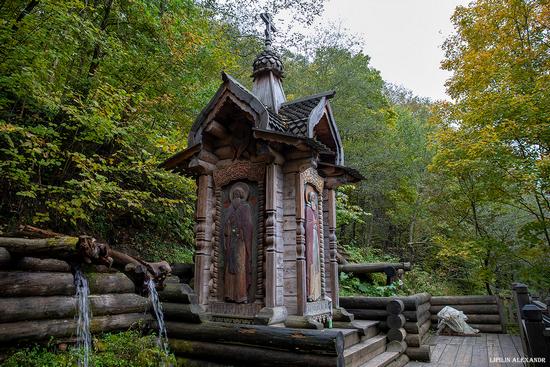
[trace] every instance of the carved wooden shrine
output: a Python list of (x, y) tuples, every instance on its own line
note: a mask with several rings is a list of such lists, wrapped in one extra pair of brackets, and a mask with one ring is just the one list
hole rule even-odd
[(361, 175), (345, 166), (342, 145), (329, 101), (335, 92), (326, 92), (287, 102), (282, 85), (283, 63), (271, 46), (273, 27), (269, 16), (262, 14), (267, 25), (265, 47), (253, 63), (253, 87), (251, 92), (229, 75), (222, 72), (223, 83), (192, 126), (188, 139), (188, 148), (167, 160), (163, 167), (196, 176), (198, 190), (196, 213), (196, 244), (194, 289), (200, 303), (213, 320), (228, 322), (274, 324), (284, 322), (288, 316), (302, 316), (306, 319), (324, 322), (331, 320), (334, 309), (338, 308), (338, 273), (336, 236), (335, 189), (341, 184), (359, 181)]

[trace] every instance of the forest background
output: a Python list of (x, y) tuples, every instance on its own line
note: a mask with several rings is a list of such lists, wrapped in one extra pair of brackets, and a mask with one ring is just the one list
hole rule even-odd
[(401, 289), (387, 288), (343, 276), (343, 292), (378, 295), (399, 292), (427, 291), (437, 294), (506, 293), (512, 281), (523, 281), (542, 295), (550, 293), (550, 2), (546, 0), (475, 0), (467, 7), (458, 7), (452, 18), (456, 32), (443, 44), (446, 56), (441, 66), (452, 73), (446, 89), (453, 102), (439, 102), (417, 97), (403, 87), (387, 84), (369, 62), (358, 39), (330, 23), (301, 35), (322, 12), (323, 0), (282, 0), (249, 2), (242, 0), (58, 0), (0, 0), (0, 229), (6, 233), (21, 224), (31, 224), (69, 234), (87, 234), (150, 260), (192, 262), (195, 182), (157, 167), (165, 158), (186, 147), (186, 136), (194, 119), (219, 86), (222, 69), (251, 87), (251, 63), (262, 48), (258, 14), (267, 8), (273, 14), (283, 13), (293, 21), (276, 35), (278, 52), (283, 56), (286, 72), (284, 87), (289, 100), (333, 88), (337, 96), (331, 101), (345, 149), (346, 164), (360, 170), (366, 179), (359, 185), (342, 187), (338, 194), (338, 242), (354, 261), (406, 260), (415, 264)]

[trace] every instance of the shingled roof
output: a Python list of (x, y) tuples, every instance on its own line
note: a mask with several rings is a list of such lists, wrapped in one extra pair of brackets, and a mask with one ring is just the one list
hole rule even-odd
[[(323, 98), (331, 98), (336, 93), (333, 91), (326, 92), (306, 97), (282, 104), (280, 108), (278, 117), (284, 124), (285, 128), (285, 132), (289, 133), (295, 136), (304, 137), (308, 137), (308, 123), (312, 112), (319, 104)], [(271, 125), (271, 114), (270, 116), (270, 127)]]

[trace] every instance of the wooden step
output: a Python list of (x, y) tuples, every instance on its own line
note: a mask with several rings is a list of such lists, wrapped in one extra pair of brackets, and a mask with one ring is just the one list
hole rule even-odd
[(362, 334), (359, 330), (355, 329), (345, 328), (333, 328), (329, 330), (336, 331), (341, 331), (344, 336), (344, 348), (348, 348), (360, 342)]
[(387, 366), (398, 358), (399, 358), (400, 354), (399, 352), (383, 352), (362, 365), (360, 366), (363, 367), (385, 367)]
[(379, 334), (379, 335), (366, 339), (344, 350), (345, 366), (350, 367), (355, 367), (360, 366), (364, 363), (385, 351), (386, 343), (386, 334)]
[(359, 331), (361, 335), (369, 338), (379, 334), (379, 321), (363, 320), (355, 320), (350, 322), (334, 322), (333, 324), (334, 328), (343, 329), (354, 329)]
[(406, 365), (407, 365), (410, 360), (408, 356), (405, 354), (401, 354), (398, 358), (394, 360), (385, 367), (402, 367)]
[(360, 329), (365, 337), (368, 338), (378, 335), (379, 331), (379, 321), (365, 320), (354, 320), (352, 323), (355, 327)]

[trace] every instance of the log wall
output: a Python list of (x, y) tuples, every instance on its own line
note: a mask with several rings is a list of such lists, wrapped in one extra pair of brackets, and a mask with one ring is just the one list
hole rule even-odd
[(484, 333), (505, 333), (505, 321), (502, 316), (503, 310), (498, 296), (476, 295), (471, 296), (432, 296), (430, 309), (432, 324), (436, 328), (438, 323), (437, 313), (447, 305), (463, 312), (469, 318), (465, 321), (472, 327), (479, 330)]
[[(399, 341), (400, 337), (407, 345), (405, 352), (411, 360), (426, 361), (430, 361), (430, 349), (427, 344), (428, 332), (431, 326), (430, 301), (432, 297), (427, 293), (420, 293), (411, 296), (403, 297), (340, 297), (340, 305), (355, 316), (356, 319), (375, 320), (379, 320), (381, 329), (387, 332), (392, 331), (392, 337), (394, 341)], [(394, 315), (386, 309), (390, 303), (395, 299), (400, 300), (403, 304), (404, 309), (399, 316)], [(397, 325), (403, 325), (399, 328), (396, 328)]]
[[(5, 347), (16, 344), (46, 341), (51, 337), (63, 340), (74, 340), (76, 336), (76, 321), (77, 305), (76, 290), (71, 266), (66, 260), (30, 257), (16, 251), (12, 252), (1, 246), (0, 251), (4, 260), (0, 262), (0, 346)], [(147, 312), (150, 308), (149, 299), (136, 294), (136, 286), (125, 274), (101, 267), (91, 266), (84, 266), (83, 270), (90, 286), (90, 303), (93, 315), (91, 329), (93, 333), (122, 330), (126, 330), (136, 324), (147, 325), (152, 318)]]

